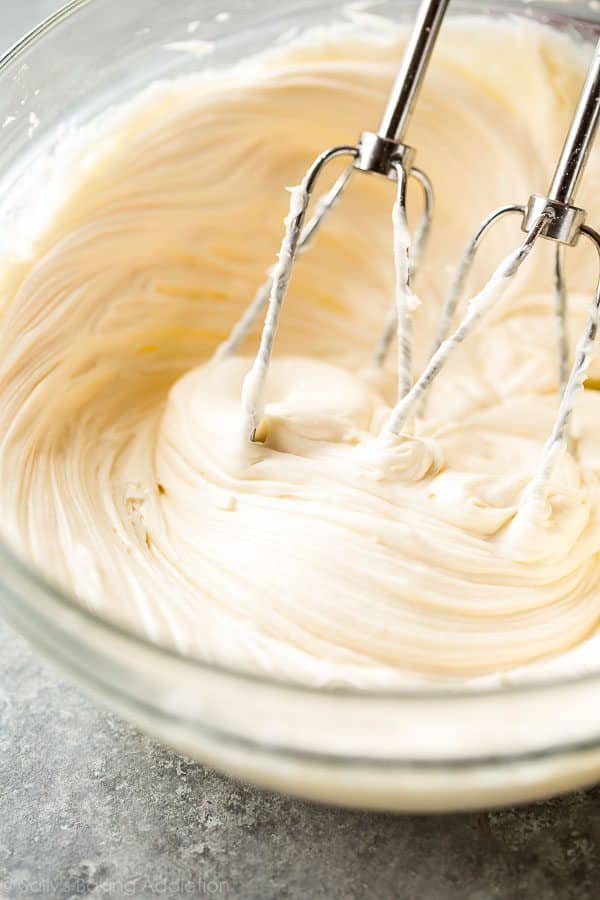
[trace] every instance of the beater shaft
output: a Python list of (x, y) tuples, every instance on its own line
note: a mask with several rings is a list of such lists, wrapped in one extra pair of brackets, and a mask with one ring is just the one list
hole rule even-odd
[(363, 132), (359, 141), (359, 153), (354, 164), (357, 169), (389, 176), (393, 174), (393, 163), (401, 161), (408, 175), (413, 166), (414, 150), (402, 141), (422, 85), (448, 5), (449, 0), (423, 0), (418, 10), (415, 24), (407, 45), (399, 71), (391, 91), (379, 128), (377, 132)]
[(554, 174), (548, 195), (549, 199), (567, 204), (571, 203), (583, 173), (600, 119), (600, 41), (599, 41), (582, 90), (577, 107)]
[(552, 210), (552, 216), (547, 222), (541, 236), (572, 246), (577, 243), (586, 215), (584, 210), (572, 204), (600, 121), (600, 39), (597, 44), (563, 148), (547, 195), (531, 195), (521, 227), (527, 232), (543, 208)]
[(378, 130), (379, 136), (401, 142), (425, 76), (445, 14), (449, 0), (429, 0), (419, 8), (416, 22), (407, 47)]

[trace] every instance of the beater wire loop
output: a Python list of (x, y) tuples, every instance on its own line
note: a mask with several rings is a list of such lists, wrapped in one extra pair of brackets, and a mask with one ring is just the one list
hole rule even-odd
[[(561, 400), (552, 431), (544, 447), (537, 472), (521, 497), (520, 508), (532, 504), (536, 507), (541, 507), (545, 500), (547, 488), (556, 461), (561, 452), (566, 446), (568, 424), (577, 398), (583, 387), (586, 376), (594, 354), (594, 345), (598, 329), (600, 310), (600, 275), (599, 275), (593, 300), (586, 324), (576, 347), (574, 360)], [(589, 239), (596, 248), (600, 263), (600, 236), (593, 228), (583, 225), (580, 233)]]
[(254, 440), (263, 414), (266, 381), (281, 312), (301, 240), (303, 224), (311, 197), (321, 172), (330, 161), (341, 156), (356, 157), (357, 150), (356, 146), (342, 145), (328, 149), (318, 156), (307, 171), (299, 186), (292, 189), (289, 213), (286, 219), (286, 227), (277, 262), (271, 275), (266, 314), (258, 350), (250, 370), (245, 378), (242, 390), (242, 432), (247, 439)]
[(395, 277), (395, 302), (397, 331), (398, 359), (397, 366), (398, 398), (406, 395), (412, 383), (412, 294), (411, 290), (410, 239), (406, 211), (406, 193), (408, 177), (404, 167), (397, 162), (394, 166), (397, 178), (397, 192), (392, 212)]
[(425, 172), (418, 168), (413, 166), (409, 177), (413, 177), (422, 187), (424, 204), (423, 211), (416, 228), (412, 248), (410, 266), (411, 264), (411, 277), (414, 277), (420, 263), (429, 238), (433, 214), (434, 204), (434, 196), (433, 187), (431, 181)]
[[(235, 325), (226, 339), (217, 346), (212, 359), (220, 360), (237, 352), (253, 326), (268, 301), (271, 291), (273, 280), (273, 271), (271, 271), (256, 293), (253, 299)], [(302, 230), (298, 243), (296, 253), (298, 255), (307, 248), (316, 233), (329, 212), (334, 208), (355, 170), (354, 164), (347, 166), (330, 189), (317, 202), (313, 214)]]
[(502, 296), (531, 250), (540, 234), (548, 218), (548, 214), (545, 210), (538, 218), (517, 250), (504, 258), (482, 290), (469, 301), (465, 315), (456, 329), (450, 337), (443, 340), (431, 357), (423, 372), (408, 393), (397, 403), (382, 430), (383, 434), (399, 434), (409, 418), (414, 413), (422, 398), (457, 347), (463, 342), (479, 321)]
[[(421, 185), (423, 193), (423, 210), (416, 227), (414, 237), (411, 242), (409, 265), (409, 278), (413, 280), (425, 250), (430, 233), (433, 213), (434, 199), (433, 187), (428, 176), (420, 169), (413, 167), (410, 172), (408, 178), (413, 177)], [(388, 309), (384, 326), (375, 348), (372, 359), (372, 365), (376, 368), (381, 368), (385, 363), (394, 335), (397, 330), (397, 303), (395, 297)]]
[(523, 216), (526, 208), (522, 205), (510, 204), (495, 209), (481, 222), (476, 231), (466, 246), (455, 270), (453, 279), (443, 307), (437, 331), (434, 338), (431, 355), (435, 353), (447, 336), (458, 305), (463, 294), (465, 285), (473, 263), (475, 255), (484, 236), (494, 223), (512, 213), (518, 213)]
[(566, 322), (567, 302), (567, 296), (563, 262), (563, 250), (561, 244), (557, 243), (555, 248), (554, 267), (554, 309), (557, 331), (558, 371), (559, 388), (562, 396), (566, 385), (568, 376), (568, 338)]

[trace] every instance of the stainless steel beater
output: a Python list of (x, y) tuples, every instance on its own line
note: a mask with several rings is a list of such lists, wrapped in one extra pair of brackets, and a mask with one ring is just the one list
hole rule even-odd
[[(396, 181), (397, 185), (393, 217), (395, 238), (394, 243), (396, 266), (396, 299), (374, 354), (375, 363), (382, 364), (397, 327), (398, 333), (399, 392), (402, 397), (412, 384), (411, 361), (411, 297), (410, 282), (428, 235), (432, 214), (433, 192), (430, 180), (424, 172), (414, 166), (415, 150), (402, 141), (430, 60), (449, 0), (423, 0), (378, 131), (362, 133), (357, 144), (335, 146), (321, 153), (307, 171), (300, 185), (293, 189), (286, 229), (277, 264), (227, 339), (216, 349), (215, 358), (219, 359), (236, 352), (263, 308), (269, 303), (258, 352), (244, 384), (242, 403), (244, 415), (243, 432), (247, 439), (255, 440), (263, 411), (265, 383), (281, 310), (296, 257), (308, 244), (328, 213), (336, 203), (355, 171), (378, 174)], [(308, 206), (319, 176), (328, 163), (337, 157), (350, 157), (351, 163), (317, 204), (313, 216), (303, 229)], [(406, 215), (407, 182), (411, 176), (420, 184), (424, 195), (423, 213), (411, 242)]]
[[(546, 489), (557, 455), (565, 443), (568, 423), (577, 394), (582, 387), (590, 363), (600, 315), (600, 278), (585, 328), (577, 345), (574, 362), (567, 377), (568, 349), (565, 323), (566, 309), (566, 294), (562, 263), (562, 247), (576, 245), (582, 235), (594, 244), (600, 258), (600, 234), (585, 223), (586, 212), (572, 203), (589, 155), (600, 117), (600, 44), (599, 40), (547, 195), (532, 195), (526, 205), (509, 204), (493, 211), (482, 221), (467, 246), (459, 263), (443, 311), (432, 354), (420, 377), (393, 410), (385, 427), (387, 433), (400, 434), (410, 418), (419, 408), (427, 391), (448, 359), (483, 316), (500, 297), (540, 237), (555, 242), (555, 311), (558, 324), (559, 368), (562, 395), (553, 429), (545, 445), (537, 472), (521, 499), (521, 506), (532, 504), (539, 507), (544, 502)], [(448, 332), (477, 249), (484, 235), (492, 224), (510, 213), (518, 213), (522, 218), (521, 229), (527, 234), (521, 245), (500, 264), (484, 289), (469, 302), (466, 313), (454, 332), (448, 337)]]

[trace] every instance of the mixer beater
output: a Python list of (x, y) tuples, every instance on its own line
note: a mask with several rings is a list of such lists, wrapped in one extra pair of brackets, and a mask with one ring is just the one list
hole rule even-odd
[[(242, 388), (242, 434), (245, 440), (263, 440), (262, 423), (266, 381), (279, 319), (295, 260), (308, 245), (356, 171), (379, 174), (396, 182), (396, 197), (392, 213), (396, 278), (395, 299), (373, 357), (376, 365), (382, 366), (395, 331), (398, 339), (398, 400), (382, 430), (382, 441), (403, 435), (414, 416), (423, 414), (425, 395), (451, 355), (503, 294), (540, 237), (555, 243), (554, 283), (561, 398), (554, 425), (542, 453), (538, 469), (520, 499), (520, 510), (539, 512), (544, 506), (546, 490), (557, 457), (566, 443), (569, 418), (589, 367), (600, 316), (600, 277), (583, 335), (577, 344), (574, 363), (568, 373), (568, 348), (566, 324), (566, 292), (562, 259), (563, 247), (575, 246), (582, 235), (594, 244), (600, 258), (600, 234), (585, 223), (586, 211), (572, 204), (600, 120), (600, 39), (595, 52), (547, 195), (532, 195), (526, 205), (508, 204), (495, 209), (482, 221), (464, 251), (445, 302), (429, 362), (413, 384), (411, 350), (411, 323), (415, 299), (411, 290), (411, 280), (422, 253), (430, 228), (434, 194), (428, 175), (414, 166), (415, 150), (402, 140), (424, 78), (449, 0), (423, 0), (378, 131), (362, 133), (356, 145), (337, 145), (319, 154), (299, 185), (291, 189), (290, 208), (277, 264), (227, 339), (218, 347), (214, 358), (221, 359), (236, 352), (262, 310), (267, 307), (259, 348)], [(500, 263), (483, 289), (468, 302), (465, 314), (453, 333), (449, 333), (473, 260), (483, 238), (493, 224), (511, 213), (519, 213), (525, 237), (520, 245)], [(321, 171), (337, 157), (350, 157), (350, 163), (319, 202), (308, 224), (304, 226), (307, 210)], [(406, 208), (407, 182), (412, 177), (421, 185), (424, 196), (423, 213), (412, 240), (408, 228)]]
[[(575, 246), (582, 235), (593, 243), (600, 257), (600, 234), (585, 223), (586, 212), (572, 203), (590, 152), (600, 117), (600, 44), (599, 40), (547, 195), (532, 195), (526, 206), (511, 204), (496, 209), (484, 219), (467, 245), (456, 271), (454, 280), (445, 303), (432, 355), (420, 377), (394, 408), (384, 429), (388, 433), (399, 435), (423, 401), (424, 396), (449, 358), (485, 314), (502, 295), (540, 237), (555, 242), (555, 311), (558, 324), (559, 368), (562, 395), (554, 425), (543, 450), (537, 472), (521, 498), (520, 507), (534, 513), (543, 507), (547, 486), (556, 459), (566, 442), (568, 422), (591, 361), (600, 313), (600, 283), (599, 279), (586, 325), (577, 345), (573, 364), (567, 378), (568, 352), (565, 322), (566, 312), (566, 294), (561, 255), (563, 246)], [(518, 213), (522, 218), (521, 228), (527, 234), (522, 244), (499, 265), (483, 290), (468, 302), (466, 312), (455, 331), (448, 337), (450, 326), (476, 252), (484, 235), (493, 224), (510, 213)]]
[[(421, 256), (430, 228), (433, 204), (433, 189), (428, 176), (414, 165), (415, 150), (402, 141), (431, 57), (449, 0), (422, 0), (414, 27), (378, 131), (362, 133), (357, 144), (335, 146), (319, 155), (310, 167), (299, 186), (291, 189), (290, 208), (284, 237), (275, 267), (227, 339), (216, 349), (215, 358), (221, 359), (236, 352), (263, 308), (268, 306), (257, 355), (244, 383), (242, 401), (244, 419), (243, 434), (249, 440), (260, 439), (259, 427), (263, 413), (265, 385), (280, 315), (296, 257), (306, 248), (327, 214), (335, 205), (356, 170), (381, 175), (396, 182), (396, 199), (393, 211), (394, 237), (394, 255), (396, 267), (396, 297), (374, 354), (375, 363), (382, 366), (396, 329), (398, 334), (398, 373), (399, 395), (403, 397), (412, 383), (411, 356), (411, 318), (415, 300), (410, 287), (412, 277)], [(340, 157), (350, 158), (350, 163), (331, 188), (317, 204), (313, 216), (303, 229), (309, 203), (322, 170), (333, 160)], [(414, 178), (421, 186), (424, 197), (423, 212), (412, 241), (408, 228), (406, 210), (407, 181)]]

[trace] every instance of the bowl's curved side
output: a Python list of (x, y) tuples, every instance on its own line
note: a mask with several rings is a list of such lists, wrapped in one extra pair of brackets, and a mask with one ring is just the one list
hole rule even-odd
[[(469, 808), (532, 799), (587, 784), (600, 776), (600, 710), (597, 703), (600, 673), (566, 682), (532, 684), (511, 690), (406, 692), (319, 691), (229, 670), (163, 649), (83, 608), (17, 559), (10, 549), (0, 546), (0, 608), (8, 620), (43, 652), (68, 670), (84, 687), (144, 729), (191, 756), (262, 785), (321, 800), (375, 808), (424, 810)], [(7, 53), (0, 62), (0, 123), (8, 123), (0, 132), (0, 192), (14, 186), (32, 156), (43, 152), (67, 124), (86, 122), (109, 102), (123, 99), (157, 73), (198, 69), (198, 60), (164, 55), (164, 45), (174, 29), (198, 18), (197, 0), (129, 0), (126, 19), (111, 19), (111, 8), (123, 10), (121, 0), (74, 0)], [(228, 4), (229, 20), (217, 22), (220, 3), (203, 4), (203, 35), (216, 42), (210, 65), (221, 64), (268, 47), (290, 25), (315, 24), (315, 10), (327, 21), (342, 15), (345, 3), (301, 0), (281, 12), (280, 5), (266, 0), (251, 6), (241, 0)], [(558, 1), (525, 9), (549, 19), (572, 22)], [(595, 27), (583, 13), (576, 23), (578, 29)], [(32, 130), (31, 114), (41, 109), (40, 124)], [(501, 9), (513, 11), (525, 8), (512, 2)], [(374, 4), (383, 13), (395, 4)]]

